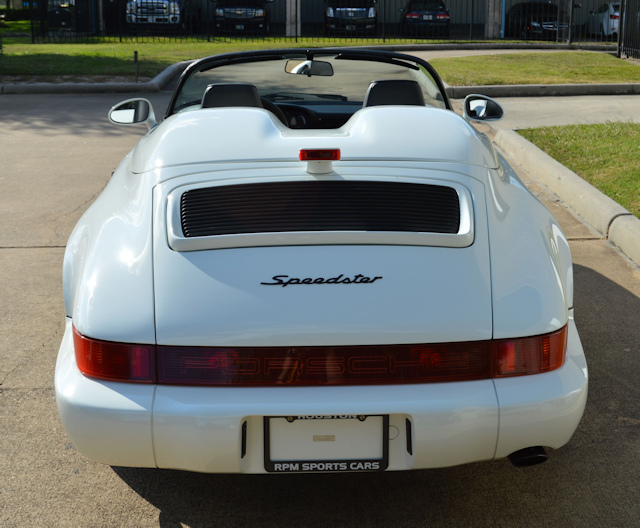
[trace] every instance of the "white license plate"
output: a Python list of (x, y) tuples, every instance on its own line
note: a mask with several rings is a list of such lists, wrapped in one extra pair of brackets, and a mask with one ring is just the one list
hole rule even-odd
[(308, 416), (264, 417), (265, 469), (270, 472), (335, 472), (384, 471), (388, 464), (388, 415), (361, 416), (350, 415), (346, 416)]
[(423, 15), (423, 20), (433, 20), (433, 15)]
[(238, 24), (234, 27), (236, 27), (236, 30), (244, 30), (245, 26), (242, 24)]

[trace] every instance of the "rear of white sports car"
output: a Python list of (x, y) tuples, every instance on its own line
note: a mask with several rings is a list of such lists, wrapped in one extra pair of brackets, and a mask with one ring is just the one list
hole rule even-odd
[(172, 115), (123, 161), (103, 195), (88, 211), (70, 239), (65, 260), (66, 330), (56, 371), (56, 392), (61, 418), (76, 448), (90, 458), (113, 465), (243, 473), (402, 470), (440, 467), (509, 457), (524, 466), (544, 460), (544, 448), (559, 448), (569, 441), (582, 415), (587, 395), (587, 367), (573, 318), (571, 262), (567, 243), (553, 217), (537, 202), (469, 124), (449, 110), (392, 106), (363, 108), (338, 130), (291, 131), (264, 108), (201, 109)]

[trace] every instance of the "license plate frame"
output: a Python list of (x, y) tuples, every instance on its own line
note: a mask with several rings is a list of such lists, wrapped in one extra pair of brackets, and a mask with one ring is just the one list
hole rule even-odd
[(238, 30), (243, 30), (245, 29), (245, 25), (243, 24), (236, 24), (235, 29)]
[(346, 25), (346, 30), (349, 31), (354, 31), (356, 30), (356, 26), (354, 25)]
[[(264, 465), (266, 472), (275, 473), (360, 472), (379, 472), (387, 470), (389, 455), (389, 415), (356, 415), (340, 416), (323, 415), (319, 416), (263, 416), (264, 436)], [(356, 435), (350, 439), (367, 434), (367, 430), (379, 428), (378, 432), (380, 443), (381, 456), (357, 458), (352, 456), (347, 458), (342, 457), (314, 459), (313, 455), (295, 458), (291, 460), (272, 460), (272, 431), (279, 429), (278, 435), (282, 435), (284, 426), (282, 420), (286, 420), (289, 424), (299, 420), (307, 421), (314, 420), (322, 420), (325, 424), (332, 421), (343, 433)], [(314, 435), (314, 441), (324, 442), (330, 435)], [(373, 423), (366, 425), (361, 423), (371, 418)], [(292, 430), (292, 435), (299, 434), (299, 426), (297, 431)], [(272, 425), (271, 420), (281, 420), (278, 422)], [(356, 420), (349, 424), (346, 420)]]

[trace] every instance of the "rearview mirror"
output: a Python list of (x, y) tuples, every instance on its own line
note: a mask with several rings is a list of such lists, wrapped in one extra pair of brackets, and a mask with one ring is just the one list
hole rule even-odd
[(122, 102), (110, 109), (108, 116), (110, 121), (115, 124), (122, 125), (129, 125), (146, 124), (149, 130), (155, 127), (157, 124), (151, 103), (145, 99), (131, 99)]
[(332, 76), (334, 73), (332, 65), (329, 63), (324, 61), (308, 60), (288, 60), (285, 66), (285, 73), (312, 76)]

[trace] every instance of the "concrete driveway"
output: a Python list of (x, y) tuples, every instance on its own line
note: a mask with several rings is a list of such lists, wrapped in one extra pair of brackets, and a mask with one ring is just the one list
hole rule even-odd
[(619, 96), (593, 96), (589, 97), (579, 96), (555, 97), (526, 97), (516, 98), (506, 97), (497, 99), (505, 110), (505, 118), (494, 124), (494, 128), (520, 129), (547, 126), (557, 126), (573, 124), (595, 124), (610, 121), (632, 122), (640, 123), (640, 95), (621, 95)]
[[(315, 526), (487, 526), (492, 527), (581, 526), (636, 527), (640, 518), (640, 422), (638, 373), (640, 369), (640, 271), (598, 234), (580, 221), (542, 185), (521, 175), (559, 219), (569, 238), (574, 258), (576, 319), (590, 367), (590, 394), (584, 418), (571, 443), (551, 455), (547, 464), (518, 470), (505, 460), (437, 470), (379, 474), (258, 476), (195, 474), (175, 471), (119, 468), (99, 465), (76, 453), (58, 419), (53, 390), (53, 369), (63, 326), (61, 271), (64, 246), (74, 223), (107, 183), (111, 173), (139, 136), (141, 129), (112, 127), (105, 119), (109, 107), (127, 95), (0, 96), (0, 227), (0, 485), (0, 527), (46, 527)], [(505, 101), (508, 112), (528, 116), (527, 102)], [(540, 107), (556, 108), (551, 115), (563, 115), (567, 101), (538, 101)], [(150, 97), (159, 113), (167, 105), (168, 94), (162, 93)], [(604, 109), (610, 103), (594, 101)]]

